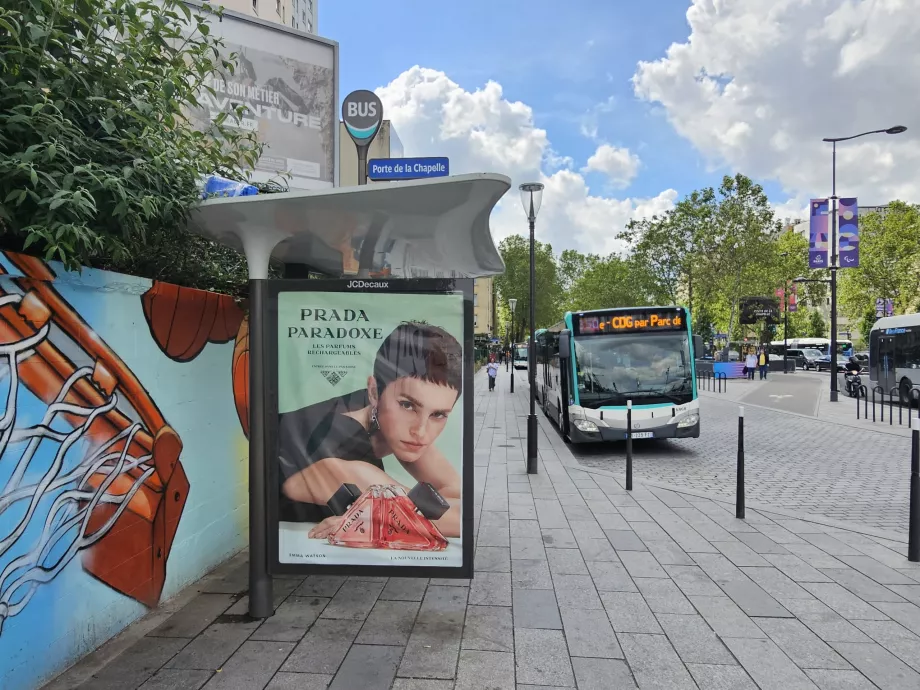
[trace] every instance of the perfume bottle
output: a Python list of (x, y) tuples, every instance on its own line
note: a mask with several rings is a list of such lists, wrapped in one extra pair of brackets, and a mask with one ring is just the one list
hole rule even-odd
[(380, 487), (372, 486), (362, 495), (355, 502), (345, 514), (338, 530), (328, 537), (328, 543), (335, 545), (356, 548), (379, 548), (379, 539), (374, 530), (375, 521), (374, 519), (375, 499), (379, 492)]

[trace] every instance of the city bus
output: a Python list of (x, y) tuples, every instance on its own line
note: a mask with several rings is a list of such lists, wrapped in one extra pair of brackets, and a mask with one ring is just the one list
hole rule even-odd
[(887, 395), (893, 387), (897, 387), (901, 404), (910, 403), (910, 392), (913, 386), (920, 385), (920, 313), (879, 318), (870, 330), (869, 345), (869, 369), (870, 389), (879, 384)]
[(536, 340), (536, 396), (546, 415), (559, 426), (563, 438), (574, 443), (621, 440), (626, 438), (627, 403), (631, 401), (633, 438), (651, 439), (700, 437), (700, 419), (694, 351), (701, 348), (701, 338), (692, 336), (689, 311), (681, 307), (635, 307), (566, 313), (563, 320), (542, 332)]
[(513, 365), (515, 369), (527, 369), (528, 365), (528, 343), (518, 343), (513, 345), (512, 352)]

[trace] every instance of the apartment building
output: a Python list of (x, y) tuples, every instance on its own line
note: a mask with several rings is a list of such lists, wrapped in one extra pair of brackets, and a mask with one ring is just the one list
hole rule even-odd
[(493, 277), (474, 279), (474, 334), (494, 335), (494, 321), (495, 315), (494, 302)]
[(264, 20), (279, 23), (307, 33), (318, 33), (318, 0), (219, 0), (218, 4), (232, 11)]

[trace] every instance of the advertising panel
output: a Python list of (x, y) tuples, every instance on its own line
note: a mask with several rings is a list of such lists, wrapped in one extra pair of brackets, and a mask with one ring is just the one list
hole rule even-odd
[(777, 323), (779, 319), (779, 300), (772, 297), (749, 297), (740, 299), (740, 323), (744, 325), (756, 324), (760, 322), (771, 323)]
[(202, 130), (221, 113), (243, 105), (245, 112), (238, 126), (256, 133), (265, 147), (252, 175), (254, 181), (279, 180), (282, 173), (290, 174), (284, 181), (291, 189), (331, 188), (336, 184), (336, 139), (338, 135), (337, 103), (338, 99), (338, 45), (334, 42), (225, 10), (221, 20), (210, 19), (211, 32), (224, 40), (221, 58), (228, 59), (236, 52), (236, 69), (214, 74), (210, 86), (213, 92), (203, 91), (199, 94), (200, 107), (190, 109), (189, 118)]
[(829, 264), (828, 260), (829, 238), (829, 203), (827, 198), (822, 199), (812, 199), (810, 205), (809, 250), (809, 268), (827, 268)]
[(270, 529), (273, 540), (273, 568), (279, 572), (356, 572), (447, 577), (469, 577), (472, 564), (472, 410), (472, 281), (414, 280), (355, 280), (347, 281), (278, 281), (271, 308), (275, 358), (276, 404), (270, 413), (272, 477), (269, 484), (274, 516)]
[(840, 198), (838, 207), (839, 229), (839, 264), (841, 268), (854, 268), (859, 267), (859, 237), (858, 214), (858, 203), (856, 198)]

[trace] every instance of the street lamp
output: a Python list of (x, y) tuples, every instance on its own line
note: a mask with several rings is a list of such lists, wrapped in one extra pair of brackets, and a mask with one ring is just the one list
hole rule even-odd
[(528, 354), (528, 372), (530, 405), (528, 421), (527, 474), (536, 474), (538, 470), (537, 455), (537, 421), (535, 411), (535, 272), (535, 221), (541, 205), (544, 184), (534, 182), (519, 185), (522, 203), (529, 222), (530, 242), (530, 331)]
[[(783, 356), (784, 368), (784, 374), (788, 374), (788, 317), (789, 305), (787, 297), (787, 291), (789, 282), (784, 271), (783, 278), (784, 283), (783, 288), (784, 333), (784, 352)], [(788, 256), (788, 252), (781, 252), (780, 257), (785, 258)]]
[[(832, 143), (832, 171), (831, 248), (829, 266), (831, 273), (830, 283), (831, 299), (830, 352), (831, 364), (831, 371), (836, 373), (837, 367), (837, 231), (838, 226), (837, 211), (836, 178), (836, 143), (874, 134), (900, 134), (907, 130), (906, 126), (898, 125), (890, 128), (870, 131), (846, 137), (825, 138), (821, 141)], [(829, 401), (834, 402), (838, 401), (838, 388), (836, 375), (831, 375)]]
[(515, 333), (514, 326), (514, 317), (517, 303), (517, 299), (513, 298), (508, 300), (511, 313), (511, 342), (510, 349), (511, 367), (510, 388), (510, 392), (514, 394), (514, 370), (515, 344), (513, 338)]

